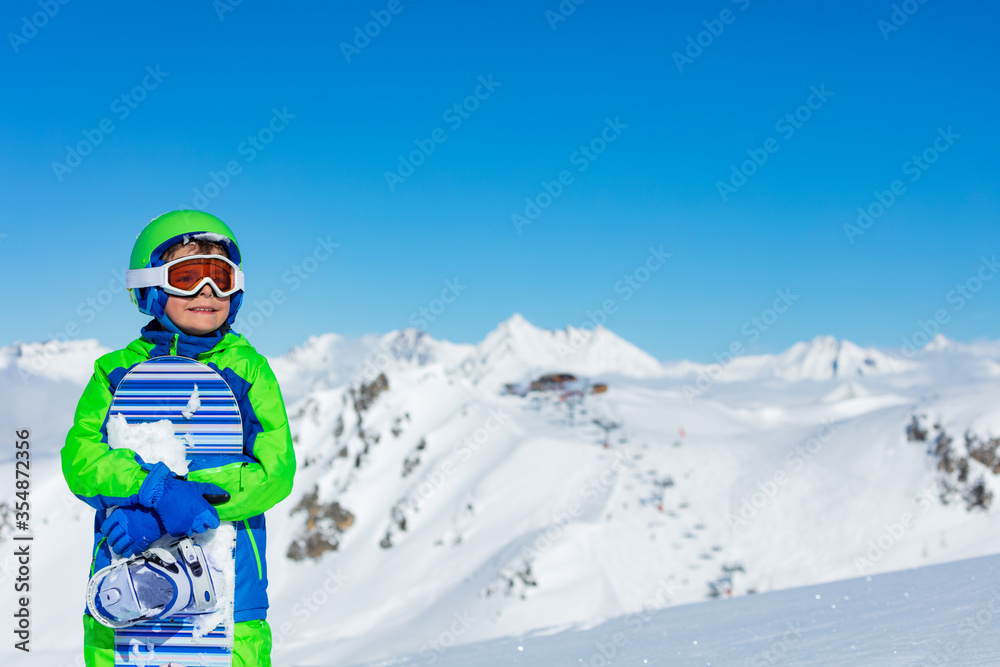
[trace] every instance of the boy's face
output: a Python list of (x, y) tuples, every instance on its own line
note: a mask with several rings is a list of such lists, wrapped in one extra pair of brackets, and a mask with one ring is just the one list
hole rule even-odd
[[(228, 319), (230, 305), (230, 296), (222, 298), (216, 296), (210, 285), (206, 284), (196, 296), (186, 297), (169, 295), (164, 309), (167, 316), (183, 333), (190, 335), (205, 335), (217, 329)], [(182, 247), (169, 256), (171, 260), (200, 253), (194, 243)], [(223, 254), (214, 249), (209, 254)]]

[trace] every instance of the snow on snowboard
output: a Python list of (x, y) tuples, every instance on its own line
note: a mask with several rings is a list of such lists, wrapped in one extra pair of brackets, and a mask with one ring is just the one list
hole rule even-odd
[[(166, 535), (141, 554), (128, 559), (113, 555), (112, 564), (94, 575), (88, 585), (88, 608), (100, 622), (115, 629), (115, 666), (176, 667), (230, 667), (233, 652), (236, 530), (232, 522), (222, 522), (218, 529), (180, 539)], [(119, 385), (109, 411), (108, 434), (110, 447), (132, 449), (148, 464), (163, 462), (177, 475), (187, 475), (189, 464), (196, 462), (198, 468), (213, 467), (212, 458), (227, 459), (243, 453), (243, 429), (237, 401), (223, 378), (208, 366), (182, 356), (155, 357), (132, 368)], [(214, 504), (224, 499), (209, 498)]]

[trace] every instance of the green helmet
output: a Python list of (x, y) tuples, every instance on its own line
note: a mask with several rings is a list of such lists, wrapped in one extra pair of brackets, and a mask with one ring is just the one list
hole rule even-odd
[[(241, 255), (238, 243), (232, 231), (223, 221), (208, 213), (194, 210), (179, 210), (163, 214), (150, 221), (136, 239), (130, 258), (129, 269), (139, 269), (159, 266), (164, 263), (161, 258), (164, 251), (173, 245), (192, 237), (219, 243), (226, 248), (229, 258), (242, 269)], [(168, 295), (161, 289), (156, 287), (130, 288), (130, 295), (140, 312), (156, 318), (169, 330), (177, 332), (176, 328), (165, 314), (164, 309)], [(232, 294), (227, 322), (232, 326), (242, 301), (243, 291)]]

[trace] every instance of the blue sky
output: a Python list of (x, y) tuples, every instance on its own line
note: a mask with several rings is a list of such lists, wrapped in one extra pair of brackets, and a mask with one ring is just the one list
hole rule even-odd
[[(515, 311), (541, 327), (579, 326), (610, 304), (605, 325), (661, 359), (709, 360), (738, 340), (757, 352), (827, 333), (863, 344), (896, 347), (944, 310), (948, 321), (940, 327), (949, 338), (998, 338), (1000, 279), (976, 284), (983, 258), (1000, 252), (996, 121), (999, 51), (993, 36), (998, 10), (992, 3), (904, 3), (913, 14), (896, 14), (892, 2), (301, 2), (278, 6), (246, 0), (155, 4), (8, 1), (0, 12), (0, 278), (17, 287), (4, 292), (0, 344), (56, 337), (95, 338), (118, 348), (136, 336), (143, 322), (113, 273), (125, 267), (134, 238), (150, 218), (181, 206), (204, 208), (236, 229), (248, 282), (246, 314), (274, 312), (241, 324), (264, 354), (280, 354), (314, 334), (384, 332), (418, 323), (435, 337), (474, 343)], [(859, 235), (858, 207), (878, 212), (896, 180), (897, 196)], [(775, 320), (767, 312), (782, 289), (798, 298)], [(651, 248), (671, 254), (656, 271), (645, 272)], [(343, 49), (381, 17), (376, 36)], [(436, 302), (451, 280), (459, 289), (451, 303)], [(511, 215), (537, 214), (531, 224), (516, 224)], [(763, 315), (767, 331), (746, 324)]]

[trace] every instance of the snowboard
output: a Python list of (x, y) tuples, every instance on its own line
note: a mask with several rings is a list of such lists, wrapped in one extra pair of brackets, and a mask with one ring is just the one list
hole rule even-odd
[[(243, 452), (243, 428), (237, 401), (226, 381), (213, 369), (195, 360), (177, 356), (156, 357), (133, 367), (119, 384), (109, 411), (109, 419), (121, 414), (129, 425), (145, 424), (167, 420), (173, 425), (174, 438), (184, 449), (184, 457), (188, 463), (198, 461), (198, 468), (213, 467), (212, 458), (228, 459)], [(115, 630), (115, 667), (231, 667), (233, 646), (236, 530), (232, 522), (222, 522), (219, 528), (191, 538), (208, 554), (219, 604), (212, 616), (177, 614), (166, 619), (149, 621)], [(142, 459), (149, 464), (163, 460), (147, 452)]]

